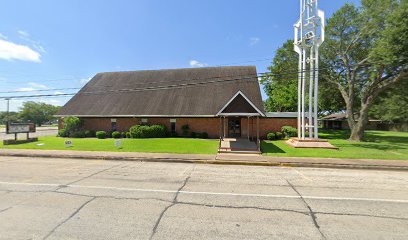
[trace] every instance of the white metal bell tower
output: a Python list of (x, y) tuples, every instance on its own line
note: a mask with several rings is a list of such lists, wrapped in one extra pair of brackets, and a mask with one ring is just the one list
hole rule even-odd
[[(298, 76), (298, 139), (305, 139), (305, 131), (308, 130), (310, 138), (318, 139), (318, 121), (317, 117), (318, 107), (318, 83), (319, 63), (318, 54), (320, 45), (323, 43), (325, 35), (324, 32), (325, 23), (323, 11), (318, 9), (318, 0), (300, 0), (300, 17), (298, 21), (294, 26), (294, 50), (299, 54)], [(309, 87), (308, 93), (304, 92), (307, 87)], [(306, 112), (305, 106), (308, 106), (308, 112)], [(308, 100), (308, 104), (306, 104), (305, 100)]]

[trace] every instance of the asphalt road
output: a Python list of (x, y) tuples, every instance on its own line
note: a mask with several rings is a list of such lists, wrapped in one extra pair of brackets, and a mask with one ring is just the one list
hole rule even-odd
[[(49, 136), (56, 136), (58, 132), (58, 127), (50, 127), (47, 126), (43, 127), (37, 127), (35, 133), (30, 133), (30, 137)], [(6, 129), (4, 128), (0, 128), (0, 140), (9, 139), (14, 139), (14, 134), (7, 134), (5, 133)], [(21, 133), (19, 134), (18, 135), (18, 139), (26, 139), (26, 133)]]
[(209, 165), (193, 164), (61, 159), (2, 158), (0, 160), (0, 239), (371, 239), (408, 239), (408, 172), (387, 171), (266, 167)]

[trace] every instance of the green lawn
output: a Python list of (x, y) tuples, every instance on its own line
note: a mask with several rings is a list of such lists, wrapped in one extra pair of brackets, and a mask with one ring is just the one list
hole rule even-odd
[[(321, 149), (298, 149), (288, 146), (284, 140), (278, 141), (266, 141), (262, 142), (262, 150), (265, 155), (271, 156), (294, 157), (327, 157), (336, 158), (395, 159), (408, 160), (408, 133), (380, 131), (367, 131), (365, 141), (363, 142), (351, 142), (347, 141), (349, 132), (345, 131), (320, 131), (320, 137), (328, 139), (330, 143), (339, 148), (339, 150)], [(38, 142), (15, 145), (3, 146), (1, 141), (0, 148), (27, 149), (65, 150), (102, 151), (129, 152), (144, 152), (167, 153), (194, 154), (217, 154), (218, 140), (209, 140), (185, 138), (168, 138), (146, 139), (122, 139), (122, 148), (114, 147), (114, 139), (71, 139), (73, 142), (73, 147), (67, 148), (63, 145), (66, 138), (50, 137), (40, 137)]]
[(3, 146), (2, 141), (0, 144), (0, 148), (25, 149), (63, 150), (101, 151), (130, 152), (143, 152), (166, 153), (193, 154), (217, 154), (218, 140), (197, 139), (179, 138), (168, 138), (146, 139), (122, 139), (122, 148), (118, 148), (114, 146), (114, 139), (85, 139), (87, 138), (76, 139), (70, 138), (73, 143), (73, 147), (66, 148), (64, 145), (66, 138), (62, 138), (51, 136), (46, 137), (40, 137), (38, 142), (27, 143), (25, 144)]
[(354, 142), (346, 141), (349, 135), (349, 131), (321, 131), (318, 137), (328, 139), (330, 143), (339, 148), (339, 150), (321, 149), (303, 149), (290, 147), (284, 142), (287, 140), (275, 141), (266, 141), (262, 143), (262, 151), (269, 156), (296, 157), (308, 157), (337, 158), (370, 159), (385, 159), (408, 160), (408, 133), (404, 132), (372, 131), (366, 131), (365, 140), (364, 142)]

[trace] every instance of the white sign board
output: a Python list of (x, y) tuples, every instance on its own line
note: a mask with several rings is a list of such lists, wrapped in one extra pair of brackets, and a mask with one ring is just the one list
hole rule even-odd
[(72, 147), (72, 141), (70, 140), (65, 140), (64, 144), (66, 148), (67, 147)]
[(21, 124), (22, 125), (18, 124), (20, 125), (9, 125), (8, 128), (8, 133), (22, 133), (29, 132), (30, 130), (30, 126), (29, 124), (25, 125)]
[(122, 145), (122, 140), (120, 139), (115, 139), (114, 143), (115, 147), (121, 147)]

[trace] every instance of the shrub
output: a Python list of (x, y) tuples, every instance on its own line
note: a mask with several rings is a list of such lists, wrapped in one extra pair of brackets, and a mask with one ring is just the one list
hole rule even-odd
[(72, 133), (71, 134), (70, 132), (69, 137), (76, 138), (85, 138), (86, 136), (85, 132), (83, 131), (77, 131)]
[(96, 133), (96, 137), (99, 139), (105, 139), (107, 135), (105, 131), (97, 131)]
[(188, 124), (184, 124), (186, 125), (182, 125), (181, 128), (183, 136), (188, 136), (189, 131), (190, 129)]
[(178, 135), (175, 131), (174, 133), (169, 133), (169, 136), (172, 137), (178, 137)]
[(208, 133), (207, 132), (203, 132), (202, 134), (201, 132), (201, 138), (206, 139), (208, 138)]
[(74, 133), (75, 132), (79, 131), (81, 126), (81, 122), (79, 118), (77, 117), (68, 117), (64, 119), (64, 128), (67, 132), (68, 135), (70, 135)]
[(267, 139), (270, 140), (275, 140), (276, 138), (276, 137), (275, 133), (271, 132), (267, 134)]
[(196, 138), (197, 137), (197, 133), (195, 132), (191, 132), (191, 136), (192, 138)]
[(88, 130), (86, 131), (85, 132), (85, 137), (90, 137), (88, 138), (95, 137), (96, 137), (96, 132), (92, 130)]
[(58, 136), (61, 137), (68, 137), (68, 133), (67, 133), (66, 129), (62, 129), (58, 131)]
[(121, 133), (121, 138), (126, 138), (126, 132), (121, 132), (120, 135)]
[(276, 132), (275, 134), (276, 140), (280, 140), (283, 139), (284, 136), (282, 132)]
[(281, 130), (284, 134), (286, 138), (293, 137), (297, 136), (297, 129), (293, 127), (289, 126), (283, 126), (281, 129)]
[(121, 137), (121, 133), (117, 131), (114, 131), (112, 134), (112, 138), (113, 138), (117, 139)]
[(111, 138), (112, 136), (112, 131), (106, 131), (106, 138)]
[(126, 138), (131, 138), (131, 136), (130, 132), (126, 132)]
[(167, 130), (166, 126), (162, 125), (153, 125), (149, 126), (145, 125), (136, 125), (131, 127), (129, 131), (132, 138), (162, 138), (167, 136)]

